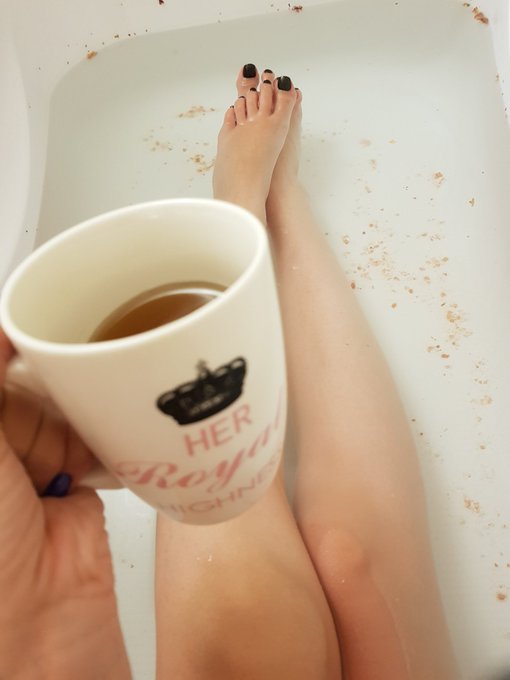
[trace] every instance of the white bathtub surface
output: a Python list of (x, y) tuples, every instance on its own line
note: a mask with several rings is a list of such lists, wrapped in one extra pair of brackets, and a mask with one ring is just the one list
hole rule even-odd
[[(284, 3), (264, 3), (265, 15), (231, 21), (217, 13), (213, 24), (154, 34), (154, 8), (146, 27), (138, 16), (129, 28), (138, 34), (126, 39), (127, 26), (101, 25), (101, 41), (91, 40), (79, 63), (58, 85), (51, 103), (47, 164), (37, 242), (93, 214), (128, 203), (168, 196), (209, 196), (216, 136), (225, 109), (234, 100), (234, 78), (238, 66), (250, 61), (292, 76), (304, 94), (303, 180), (309, 188), (328, 239), (347, 271), (395, 373), (415, 434), (427, 488), (434, 547), (447, 611), (465, 680), (487, 680), (504, 667), (510, 670), (510, 364), (507, 359), (510, 324), (509, 288), (510, 142), (501, 85), (493, 53), (492, 24), (479, 20), (485, 16), (507, 23), (506, 3), (496, 2), (494, 18), (484, 2), (482, 17), (458, 0), (346, 0), (293, 11)], [(154, 515), (124, 490), (104, 494), (114, 554), (122, 618), (136, 680), (153, 678), (153, 637), (152, 580)], [(504, 72), (507, 43), (498, 35), (498, 58)]]

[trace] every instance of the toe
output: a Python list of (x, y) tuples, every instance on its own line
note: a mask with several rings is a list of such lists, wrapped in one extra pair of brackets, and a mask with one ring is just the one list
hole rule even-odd
[(257, 87), (259, 83), (259, 72), (254, 64), (249, 63), (244, 65), (237, 76), (236, 84), (238, 95), (246, 95), (252, 87)]
[(236, 117), (234, 107), (232, 104), (227, 110), (225, 114), (223, 123), (223, 127), (228, 128), (232, 128), (236, 126)]
[(274, 104), (274, 95), (273, 84), (275, 76), (271, 70), (267, 69), (262, 74), (262, 81), (260, 86), (259, 105), (259, 109), (264, 115), (268, 115), (272, 113)]
[(269, 80), (272, 84), (273, 80), (274, 82), (275, 76), (274, 72), (270, 69), (264, 69), (261, 76), (261, 80), (264, 81)]
[(249, 120), (252, 120), (258, 112), (259, 108), (259, 94), (257, 88), (253, 87), (246, 93), (246, 106), (247, 116)]
[(246, 98), (244, 95), (240, 95), (236, 100), (234, 104), (234, 109), (236, 121), (239, 126), (245, 123), (247, 118), (246, 105)]
[(302, 108), (301, 106), (303, 97), (300, 89), (295, 88), (296, 98), (292, 114), (292, 118), (300, 122), (302, 118)]
[(281, 76), (274, 81), (273, 89), (275, 101), (274, 106), (274, 112), (278, 114), (284, 114), (288, 113), (290, 115), (296, 101), (296, 91), (289, 76)]

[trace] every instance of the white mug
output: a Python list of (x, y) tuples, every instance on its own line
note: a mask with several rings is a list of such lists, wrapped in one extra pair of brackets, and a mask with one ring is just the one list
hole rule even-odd
[[(209, 524), (235, 517), (253, 505), (265, 492), (277, 472), (283, 446), (287, 398), (282, 329), (266, 230), (252, 214), (237, 206), (216, 200), (171, 199), (126, 207), (89, 220), (62, 233), (33, 252), (7, 279), (0, 302), (0, 322), (27, 366), (94, 453), (117, 480), (155, 508), (177, 520), (194, 524)], [(88, 342), (93, 330), (116, 308), (139, 293), (167, 283), (198, 280), (213, 282), (227, 288), (214, 299), (191, 313), (163, 326), (135, 335), (102, 342)]]

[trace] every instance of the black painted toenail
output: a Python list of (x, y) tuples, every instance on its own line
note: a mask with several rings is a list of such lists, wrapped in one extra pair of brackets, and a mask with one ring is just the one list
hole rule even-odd
[(249, 91), (252, 91), (256, 92), (257, 90), (257, 88), (253, 87), (249, 89), (251, 90)]
[(250, 64), (246, 64), (243, 68), (243, 77), (248, 78), (252, 78), (256, 76), (256, 67), (254, 64), (248, 63)]
[(270, 84), (271, 86), (272, 82), (272, 81), (267, 79), (263, 81), (263, 84)]
[(244, 95), (240, 95), (238, 98), (238, 99), (241, 98), (245, 99), (246, 97)]
[(282, 76), (277, 79), (278, 89), (286, 91), (290, 91), (292, 83), (290, 78), (286, 76)]
[(273, 74), (273, 71), (270, 69), (264, 69), (264, 73), (268, 73)]

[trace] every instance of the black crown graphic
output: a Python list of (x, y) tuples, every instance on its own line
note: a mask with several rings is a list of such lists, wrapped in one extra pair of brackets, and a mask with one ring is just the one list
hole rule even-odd
[(197, 365), (198, 377), (195, 381), (182, 384), (174, 389), (163, 394), (157, 399), (157, 408), (165, 414), (171, 416), (181, 425), (190, 424), (207, 418), (221, 411), (231, 404), (241, 396), (247, 368), (246, 359), (239, 357), (229, 363), (221, 366), (212, 372), (207, 368), (206, 363), (202, 361)]

